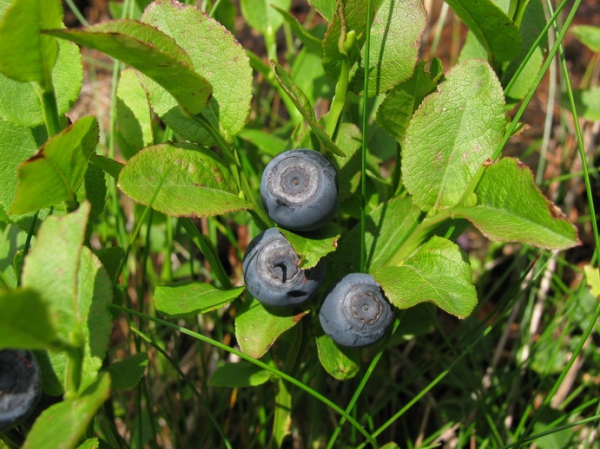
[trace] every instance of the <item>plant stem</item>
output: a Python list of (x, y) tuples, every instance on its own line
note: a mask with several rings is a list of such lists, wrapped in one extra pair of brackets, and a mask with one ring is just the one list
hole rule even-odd
[(72, 400), (78, 396), (78, 392), (81, 382), (81, 377), (83, 365), (84, 351), (84, 338), (77, 330), (71, 333), (69, 340), (70, 347), (67, 351), (68, 357), (66, 369), (65, 390), (65, 397)]
[(59, 133), (61, 128), (60, 123), (55, 93), (52, 86), (50, 90), (46, 90), (41, 93), (42, 106), (44, 119), (49, 138)]
[(360, 223), (361, 234), (360, 251), (360, 272), (366, 272), (366, 261), (367, 257), (366, 250), (366, 228), (367, 214), (366, 207), (367, 203), (366, 168), (367, 144), (367, 136), (368, 122), (367, 109), (369, 85), (370, 45), (371, 15), (371, 1), (367, 1), (367, 19), (365, 49), (364, 76), (362, 111), (362, 130), (361, 153), (361, 200)]
[(355, 42), (356, 38), (356, 33), (352, 31), (347, 32), (343, 29), (338, 42), (338, 50), (342, 56), (341, 61), (341, 65), (339, 77), (335, 87), (335, 92), (327, 118), (326, 127), (327, 134), (333, 139), (339, 120), (345, 106), (349, 82), (349, 58), (347, 52), (351, 49)]

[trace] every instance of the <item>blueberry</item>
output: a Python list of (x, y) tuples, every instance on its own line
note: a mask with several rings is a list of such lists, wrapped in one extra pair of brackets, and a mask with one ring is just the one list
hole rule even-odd
[(300, 259), (286, 238), (275, 228), (270, 228), (253, 239), (249, 245), (244, 255), (243, 262), (244, 279), (248, 290), (253, 296), (267, 306), (278, 307), (285, 307), (297, 305), (306, 301), (318, 290), (322, 283), (325, 275), (325, 269), (322, 263), (311, 269), (303, 270), (299, 268)]
[(353, 273), (345, 276), (329, 289), (319, 313), (320, 322), (324, 332), (340, 345), (350, 347), (361, 347), (370, 345), (376, 342), (386, 334), (393, 320), (393, 311), (380, 285), (369, 274)]
[(321, 227), (333, 218), (337, 211), (338, 204), (337, 177), (336, 171), (326, 158), (316, 151), (304, 149), (294, 149), (280, 154), (270, 161), (263, 173), (261, 181), (260, 192), (264, 207), (271, 219), (284, 228), (297, 231), (311, 231)]
[(41, 397), (41, 374), (39, 366), (32, 352), (21, 350), (0, 350), (0, 433), (23, 422), (34, 409)]

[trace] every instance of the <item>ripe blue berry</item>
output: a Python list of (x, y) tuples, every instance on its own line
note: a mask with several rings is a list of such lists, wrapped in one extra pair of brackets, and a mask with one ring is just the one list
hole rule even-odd
[(41, 374), (39, 366), (32, 352), (28, 351), (7, 349), (0, 351), (0, 433), (23, 422), (36, 406), (41, 396)]
[(271, 219), (284, 228), (297, 231), (311, 231), (319, 228), (331, 220), (337, 211), (338, 203), (337, 180), (337, 174), (335, 169), (324, 156), (315, 151), (304, 149), (295, 149), (280, 154), (270, 161), (263, 172), (260, 188), (261, 197), (265, 208)]
[(368, 274), (354, 273), (345, 276), (330, 288), (327, 294), (319, 313), (320, 322), (324, 332), (340, 345), (350, 347), (361, 347), (370, 345), (376, 342), (385, 335), (393, 321), (393, 311), (379, 284)]
[(322, 284), (325, 274), (324, 264), (320, 263), (312, 269), (303, 270), (299, 268), (300, 260), (287, 239), (275, 228), (271, 228), (254, 238), (246, 250), (243, 260), (244, 279), (248, 290), (253, 296), (267, 306), (278, 307), (295, 306), (308, 300), (318, 289)]

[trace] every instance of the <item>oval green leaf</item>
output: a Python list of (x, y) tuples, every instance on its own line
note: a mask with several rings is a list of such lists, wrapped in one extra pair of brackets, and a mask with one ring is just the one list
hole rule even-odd
[(479, 168), (487, 158), (491, 157), (504, 132), (505, 120), (503, 91), (493, 70), (486, 62), (479, 60), (467, 60), (455, 66), (447, 75), (447, 80), (438, 87), (438, 92), (427, 96), (409, 123), (402, 151), (402, 176), (404, 184), (418, 207), (424, 211), (447, 208), (455, 205), (461, 198), (468, 185)]
[(267, 370), (259, 367), (247, 361), (242, 361), (235, 363), (228, 363), (217, 368), (210, 378), (208, 384), (212, 386), (221, 387), (239, 388), (248, 387), (253, 387), (261, 385), (267, 382), (271, 377), (271, 373)]
[(431, 302), (447, 312), (460, 318), (465, 318), (473, 311), (477, 302), (477, 294), (471, 278), (471, 269), (466, 256), (457, 245), (446, 239), (434, 236), (401, 266), (384, 267), (374, 272), (373, 276), (381, 285), (391, 303), (402, 310), (423, 302)]
[(570, 223), (561, 211), (544, 196), (536, 185), (531, 171), (527, 166), (512, 158), (503, 158), (497, 163), (487, 166), (483, 176), (475, 192), (477, 196), (477, 203), (476, 207), (456, 209), (455, 216), (469, 219), (484, 235), (493, 240), (505, 242), (521, 242), (547, 249), (566, 249), (579, 244), (576, 228)]
[(336, 224), (330, 223), (320, 229), (304, 235), (299, 235), (282, 228), (278, 228), (290, 243), (300, 258), (300, 268), (307, 269), (314, 267), (319, 261), (323, 257), (337, 249), (337, 242), (340, 238), (341, 232), (340, 228)]
[[(252, 72), (248, 58), (244, 50), (231, 33), (215, 20), (194, 7), (186, 6), (167, 0), (157, 0), (146, 9), (142, 20), (170, 36), (188, 53), (192, 67), (212, 84), (213, 90), (212, 99), (203, 114), (210, 120), (215, 121), (218, 127), (225, 136), (234, 136), (243, 129), (249, 114), (252, 95)], [(179, 110), (173, 110), (173, 100), (163, 94), (162, 89), (154, 84), (144, 81), (152, 106), (159, 116), (177, 132), (193, 142), (204, 143), (212, 141), (205, 131), (199, 127), (197, 123), (186, 117)], [(180, 82), (175, 75), (170, 75), (174, 82)]]
[(212, 94), (212, 86), (207, 79), (195, 71), (189, 57), (181, 47), (170, 37), (153, 27), (136, 21), (124, 19), (122, 20), (106, 22), (79, 30), (49, 30), (45, 32), (51, 35), (71, 41), (103, 52), (130, 65), (158, 83), (168, 91), (177, 101), (183, 107), (192, 114), (197, 114), (203, 110)]
[(571, 28), (572, 33), (586, 46), (591, 50), (595, 52), (600, 52), (600, 27), (596, 26), (588, 25), (578, 25)]
[(148, 364), (148, 355), (144, 352), (139, 352), (117, 362), (111, 364), (108, 368), (112, 381), (112, 387), (116, 389), (127, 390), (134, 388), (142, 378)]
[(117, 90), (117, 122), (120, 130), (124, 138), (135, 152), (150, 145), (154, 142), (154, 138), (152, 126), (152, 116), (150, 106), (145, 91), (141, 85), (134, 70), (130, 69), (126, 69), (121, 72)]
[(245, 287), (239, 287), (228, 290), (224, 290), (218, 289), (209, 284), (200, 282), (186, 282), (188, 281), (170, 285), (157, 286), (154, 295), (154, 300), (157, 310), (167, 315), (174, 317), (205, 313), (225, 306), (243, 293)]
[(283, 17), (276, 11), (274, 7), (280, 8), (285, 11), (289, 11), (291, 4), (291, 0), (241, 0), (240, 3), (242, 15), (245, 18), (249, 25), (264, 35), (271, 33), (273, 36), (281, 26), (283, 22)]
[[(422, 0), (384, 0), (379, 7), (374, 17), (370, 32), (371, 39), (369, 49), (369, 79), (368, 96), (371, 97), (386, 92), (398, 84), (410, 78), (417, 60), (421, 39), (426, 23), (426, 15)], [(350, 82), (352, 91), (362, 92), (364, 87), (364, 67), (366, 46), (363, 46), (358, 65)]]
[[(324, 369), (334, 378), (341, 381), (349, 379), (355, 376), (359, 372), (360, 366), (360, 353), (358, 349), (354, 348), (346, 348), (339, 346), (328, 336), (319, 327), (317, 333), (316, 338), (317, 352), (319, 360)], [(317, 326), (319, 324), (312, 322)]]
[(257, 300), (248, 294), (248, 298), (240, 308), (235, 321), (235, 330), (236, 338), (243, 352), (256, 359), (261, 358), (281, 334), (294, 326), (308, 313), (304, 311), (298, 311), (294, 312), (287, 308), (280, 309), (274, 308), (268, 308), (264, 306)]
[(144, 149), (131, 158), (121, 172), (119, 178), (119, 187), (130, 197), (141, 204), (148, 205), (162, 213), (172, 216), (184, 216), (193, 217), (212, 216), (252, 208), (251, 204), (239, 196), (237, 186), (229, 170), (213, 152), (192, 144), (170, 144), (166, 143)]
[(387, 95), (378, 108), (376, 118), (378, 125), (399, 142), (403, 141), (408, 124), (415, 111), (426, 96), (435, 90), (436, 84), (431, 74), (424, 70), (425, 62), (423, 61), (417, 65), (410, 79), (394, 87)]
[[(54, 319), (54, 326), (62, 340), (72, 342), (72, 335), (79, 336), (76, 342), (82, 344), (83, 355), (81, 377), (81, 388), (84, 389), (94, 381), (105, 357), (112, 328), (112, 319), (108, 307), (112, 300), (112, 285), (107, 273), (98, 258), (83, 243), (90, 207), (88, 203), (83, 203), (77, 211), (60, 218), (50, 216), (40, 227), (35, 246), (26, 258), (23, 273), (23, 286), (37, 290), (48, 305), (49, 312)], [(51, 363), (56, 377), (64, 384), (67, 361), (66, 353), (52, 355)]]
[(475, 35), (479, 41), (486, 49), (489, 54), (494, 56), (496, 60), (504, 61), (508, 61), (517, 56), (521, 48), (521, 42), (519, 30), (518, 28), (499, 7), (490, 0), (445, 0), (452, 9)]

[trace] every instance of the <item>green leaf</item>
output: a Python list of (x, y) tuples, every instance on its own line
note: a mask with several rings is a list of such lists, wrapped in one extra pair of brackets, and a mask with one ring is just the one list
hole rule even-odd
[(466, 256), (457, 245), (450, 241), (440, 237), (434, 236), (420, 248), (412, 257), (408, 258), (402, 266), (396, 267), (384, 267), (374, 272), (373, 276), (382, 287), (387, 297), (393, 305), (401, 309), (409, 308), (422, 302), (432, 302), (447, 312), (460, 318), (465, 318), (472, 312), (477, 302), (477, 294), (471, 279), (471, 270)]
[[(421, 0), (383, 0), (374, 17), (370, 34), (371, 38), (369, 60), (369, 87), (368, 96), (371, 97), (388, 91), (398, 84), (410, 78), (418, 58), (421, 37), (426, 25), (426, 14)], [(364, 85), (364, 68), (366, 45), (361, 50), (361, 58), (354, 74), (350, 82), (350, 88), (355, 92), (362, 92)]]
[(461, 208), (453, 211), (455, 216), (469, 219), (484, 235), (493, 240), (505, 242), (520, 242), (548, 249), (566, 249), (579, 244), (576, 230), (559, 209), (544, 196), (536, 185), (531, 170), (513, 158), (503, 158), (497, 163), (487, 166), (483, 176), (475, 192), (477, 196), (477, 206), (468, 208)]
[(106, 203), (107, 191), (106, 180), (105, 173), (98, 166), (88, 162), (88, 166), (86, 171), (82, 188), (78, 191), (77, 200), (80, 203), (87, 199), (91, 204), (90, 220), (92, 220), (99, 216), (103, 211)]
[(27, 436), (23, 449), (36, 449), (44, 447), (59, 447), (67, 449), (76, 447), (97, 412), (110, 395), (110, 376), (105, 373), (99, 376), (97, 380), (76, 399), (65, 400), (53, 405), (45, 410), (37, 419)]
[[(507, 64), (502, 75), (502, 83), (505, 87), (513, 76), (537, 38), (538, 38), (546, 23), (543, 9), (541, 3), (536, 1), (529, 1), (526, 8), (521, 22), (520, 31), (521, 39), (523, 43), (520, 53)], [(547, 42), (542, 41), (527, 62), (525, 68), (509, 90), (505, 93), (507, 97), (520, 100), (525, 97), (531, 88), (540, 69), (544, 59), (544, 53)]]
[(233, 0), (222, 0), (218, 3), (214, 3), (211, 12), (211, 16), (233, 34), (237, 33), (237, 27), (236, 25), (238, 14), (237, 6), (233, 4)]
[(573, 34), (587, 47), (594, 52), (600, 52), (600, 27), (596, 26), (588, 25), (576, 25), (570, 29)]
[(125, 165), (117, 161), (101, 155), (95, 154), (89, 159), (91, 164), (95, 165), (103, 171), (108, 174), (115, 179), (118, 179), (121, 172)]
[(495, 59), (502, 61), (509, 61), (519, 54), (521, 47), (521, 41), (518, 27), (512, 22), (502, 10), (490, 0), (447, 0), (448, 4), (452, 9), (475, 35), (481, 44), (486, 48), (487, 52), (495, 57)]
[(18, 181), (18, 167), (38, 150), (38, 145), (37, 145), (31, 129), (26, 128), (10, 123), (6, 121), (0, 120), (0, 204), (4, 209), (8, 211), (14, 202)]
[(81, 377), (81, 389), (93, 382), (101, 368), (109, 346), (109, 339), (113, 328), (111, 312), (108, 308), (113, 298), (112, 284), (108, 275), (97, 256), (92, 253), (90, 249), (82, 246), (78, 275), (77, 294), (77, 302), (74, 314), (77, 321), (77, 328), (82, 331), (85, 341), (83, 367)]
[(261, 385), (267, 382), (272, 377), (270, 372), (251, 363), (246, 361), (234, 363), (228, 363), (217, 368), (208, 381), (208, 385), (212, 386), (221, 387), (239, 388), (248, 387), (253, 387)]
[(228, 290), (220, 290), (207, 283), (186, 281), (170, 285), (157, 286), (155, 292), (154, 297), (155, 307), (161, 312), (167, 315), (174, 316), (184, 316), (192, 314), (202, 314), (225, 306), (243, 293), (245, 287), (239, 287)]
[(415, 111), (426, 96), (435, 90), (436, 84), (433, 78), (429, 73), (425, 71), (425, 61), (421, 61), (416, 67), (411, 78), (393, 88), (388, 94), (378, 108), (376, 118), (378, 125), (399, 142), (403, 141), (408, 124)]
[[(81, 389), (94, 381), (107, 351), (112, 325), (112, 319), (107, 306), (112, 300), (112, 285), (107, 273), (96, 256), (83, 243), (90, 207), (88, 203), (83, 203), (77, 211), (60, 218), (52, 216), (46, 219), (39, 229), (36, 244), (26, 258), (23, 273), (23, 285), (37, 290), (48, 305), (49, 313), (56, 318), (55, 325), (57, 332), (62, 339), (74, 345), (83, 345), (83, 363), (81, 377)], [(55, 376), (64, 383), (66, 360), (65, 354), (52, 355), (52, 364)]]
[(58, 30), (47, 30), (46, 33), (101, 51), (132, 66), (152, 79), (165, 88), (178, 102), (182, 106), (194, 115), (201, 112), (205, 107), (212, 93), (212, 87), (209, 81), (194, 70), (190, 58), (173, 39), (153, 27), (136, 21), (124, 19), (117, 21), (105, 22), (82, 29)]
[(0, 340), (0, 349), (14, 348), (19, 349), (48, 349), (56, 351), (62, 350), (62, 346), (54, 325), (56, 318), (52, 316), (52, 311), (37, 291), (30, 289), (19, 289), (19, 290), (0, 292)]
[(61, 3), (57, 0), (15, 0), (5, 12), (0, 20), (0, 72), (9, 78), (21, 82), (37, 82), (45, 90), (52, 90), (52, 84), (51, 73), (58, 56), (58, 46), (56, 40), (50, 37), (40, 34), (41, 29), (52, 28), (60, 28), (62, 24), (62, 10)]
[(22, 260), (22, 253), (27, 237), (28, 233), (15, 224), (6, 224), (4, 227), (0, 225), (0, 272), (3, 276), (0, 276), (0, 289), (4, 288), (11, 289), (16, 289), (18, 284), (17, 277), (17, 269), (14, 262), (17, 260)]
[(336, 0), (308, 0), (309, 4), (314, 8), (329, 22), (333, 20), (337, 5), (336, 4)]
[(468, 59), (477, 59), (488, 60), (488, 54), (486, 49), (479, 41), (473, 32), (468, 31), (466, 36), (464, 45), (461, 49), (459, 56), (459, 62), (462, 62)]
[(341, 234), (340, 228), (336, 224), (330, 223), (322, 228), (312, 232), (301, 235), (296, 234), (288, 230), (282, 228), (278, 228), (292, 246), (300, 258), (300, 266), (303, 270), (315, 267), (320, 259), (337, 249), (337, 243)]
[(123, 360), (111, 364), (108, 368), (112, 381), (112, 387), (121, 390), (129, 390), (135, 387), (139, 383), (143, 376), (148, 364), (148, 353), (140, 352), (132, 355)]
[[(355, 44), (351, 48), (347, 50), (347, 55), (351, 68), (359, 57), (366, 38), (367, 17), (368, 7), (368, 0), (355, 0), (344, 4), (340, 1), (338, 6), (333, 6), (333, 10), (335, 14), (330, 22), (327, 32), (323, 41), (323, 67), (328, 77), (334, 80), (338, 80), (340, 74), (341, 60), (346, 57), (340, 51), (339, 45), (342, 34), (354, 30), (356, 38)], [(370, 17), (373, 19), (377, 13), (377, 9), (384, 0), (372, 0)]]
[(121, 74), (117, 91), (117, 120), (121, 133), (129, 145), (135, 150), (139, 150), (150, 145), (154, 142), (154, 138), (152, 126), (152, 119), (150, 107), (145, 91), (141, 85), (134, 70), (130, 69), (125, 69)]
[(298, 323), (307, 312), (303, 311), (291, 312), (287, 309), (268, 308), (264, 306), (257, 300), (249, 295), (247, 295), (248, 299), (241, 306), (235, 320), (235, 330), (236, 338), (243, 352), (257, 359), (263, 356), (280, 335)]
[[(34, 84), (15, 81), (0, 74), (0, 116), (6, 120), (25, 127), (30, 127), (44, 123), (44, 117), (40, 97), (35, 89)], [(52, 79), (55, 92), (59, 93), (56, 98), (59, 115), (68, 112), (78, 98), (83, 82), (83, 69), (79, 47), (71, 42), (60, 40), (58, 44), (59, 50), (57, 60), (52, 71)], [(19, 105), (18, 109), (14, 105)]]
[[(380, 205), (369, 213), (366, 224), (365, 242), (367, 253), (366, 265), (369, 271), (373, 271), (387, 264), (417, 224), (421, 213), (412, 203), (410, 197), (398, 197)], [(333, 258), (335, 267), (341, 274), (360, 270), (360, 256), (358, 243), (361, 238), (361, 230), (359, 224), (349, 232), (343, 235), (339, 243), (339, 247)]]
[(275, 6), (285, 11), (289, 11), (292, 0), (241, 0), (240, 3), (242, 15), (249, 25), (264, 35), (270, 33), (274, 35), (281, 26), (283, 22), (283, 18), (273, 7)]
[(111, 247), (106, 247), (98, 249), (95, 253), (105, 268), (112, 282), (116, 280), (121, 273), (117, 270), (120, 268), (125, 253), (123, 249), (117, 246)]
[(316, 104), (324, 98), (329, 99), (332, 97), (334, 89), (333, 83), (325, 77), (325, 73), (322, 64), (322, 56), (316, 52), (307, 47), (303, 47), (296, 55), (291, 70), (291, 77), (292, 81), (306, 96), (311, 104)]
[(99, 137), (98, 123), (94, 117), (86, 116), (47, 141), (39, 152), (23, 163), (19, 169), (19, 182), (14, 203), (10, 211), (13, 214), (23, 214), (52, 206), (64, 200), (74, 205), (77, 191), (83, 182), (88, 160), (94, 151)]
[(426, 97), (410, 121), (402, 150), (402, 179), (415, 204), (424, 211), (452, 207), (460, 200), (466, 188), (483, 162), (492, 155), (503, 135), (505, 126), (504, 101), (502, 89), (493, 70), (486, 62), (479, 60), (468, 60), (456, 65), (447, 75), (446, 81), (438, 86), (438, 91)]
[(246, 128), (240, 132), (239, 137), (244, 140), (256, 146), (259, 150), (267, 155), (273, 157), (285, 151), (288, 147), (287, 141), (282, 139), (271, 133), (256, 129)]
[(87, 220), (90, 208), (88, 203), (83, 203), (78, 210), (63, 217), (50, 216), (41, 225), (37, 235), (36, 243), (28, 254), (23, 267), (22, 282), (23, 287), (36, 289), (51, 309), (51, 315), (57, 314), (56, 327), (61, 338), (67, 340), (70, 333), (80, 330), (77, 318), (78, 304), (78, 279), (82, 248)]
[(600, 300), (600, 273), (598, 267), (594, 267), (591, 265), (587, 265), (583, 267), (586, 279), (587, 284), (590, 290), (590, 292), (596, 299)]
[(292, 31), (309, 51), (318, 55), (322, 58), (322, 40), (312, 34), (301, 24), (297, 18), (288, 11), (273, 5), (272, 8), (276, 10), (289, 25)]
[[(220, 129), (221, 133), (228, 137), (236, 135), (243, 129), (249, 114), (252, 95), (252, 71), (245, 51), (230, 32), (219, 23), (192, 6), (186, 6), (167, 0), (159, 0), (152, 3), (145, 12), (142, 20), (172, 37), (187, 53), (195, 70), (204, 76), (213, 86), (213, 94), (208, 106), (202, 113), (209, 119), (217, 123), (216, 129)], [(173, 129), (191, 141), (205, 143), (213, 141), (198, 124), (175, 108), (173, 101), (155, 84), (144, 81), (153, 109)], [(173, 81), (179, 83), (178, 79), (171, 74)]]
[(326, 371), (334, 378), (341, 381), (349, 379), (357, 375), (360, 368), (360, 353), (358, 349), (340, 347), (328, 336), (319, 327), (317, 333), (316, 339), (317, 353), (321, 364)]
[(119, 187), (130, 197), (141, 204), (150, 205), (156, 210), (171, 216), (212, 216), (250, 208), (250, 204), (238, 196), (238, 189), (228, 169), (214, 153), (192, 144), (162, 144), (144, 149), (131, 158), (119, 175)]
[(287, 94), (298, 110), (303, 116), (314, 133), (327, 151), (339, 156), (346, 156), (337, 146), (326, 132), (322, 125), (318, 123), (312, 106), (308, 98), (300, 88), (293, 83), (289, 74), (278, 64), (274, 61), (270, 61), (275, 73), (276, 79), (280, 85)]
[[(600, 121), (600, 86), (592, 86), (585, 89), (579, 89), (573, 90), (573, 98), (577, 114), (581, 117), (593, 121)], [(561, 96), (561, 106), (566, 109), (570, 109), (570, 105), (567, 93), (563, 93)]]
[(381, 449), (400, 449), (400, 447), (397, 443), (393, 442), (388, 442), (390, 443), (387, 443), (382, 446), (381, 445)]
[[(362, 142), (362, 134), (358, 126), (353, 123), (342, 122), (339, 125), (336, 137), (336, 143), (341, 150), (347, 155), (344, 157), (334, 156), (333, 160), (338, 174), (338, 192), (340, 201), (351, 199), (355, 199), (361, 180), (361, 170), (362, 160), (361, 156)], [(369, 158), (369, 153), (366, 157)]]
[(77, 445), (77, 449), (97, 449), (100, 447), (98, 438), (88, 438), (82, 443), (78, 446)]

